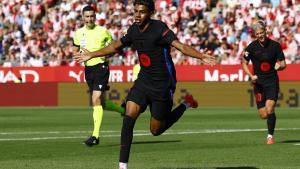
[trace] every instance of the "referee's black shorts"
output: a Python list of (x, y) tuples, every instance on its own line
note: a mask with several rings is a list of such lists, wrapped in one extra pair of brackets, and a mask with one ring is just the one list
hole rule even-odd
[(139, 80), (136, 80), (133, 86), (130, 90), (129, 92), (126, 100), (129, 101), (135, 102), (137, 104), (141, 107), (141, 113), (142, 111), (143, 113), (149, 104), (151, 115), (151, 116), (158, 120), (162, 121), (166, 119), (167, 115), (171, 112), (173, 104), (173, 94), (175, 89), (172, 89), (172, 85), (168, 82), (164, 81), (165, 82), (155, 82), (155, 84), (150, 84), (153, 82), (144, 82), (138, 79)]
[(103, 63), (100, 63), (96, 65), (92, 66), (86, 66), (85, 69), (85, 78), (89, 88), (90, 92), (94, 90), (97, 91), (105, 91), (109, 89), (108, 83), (110, 71), (109, 72), (109, 67), (107, 62)]

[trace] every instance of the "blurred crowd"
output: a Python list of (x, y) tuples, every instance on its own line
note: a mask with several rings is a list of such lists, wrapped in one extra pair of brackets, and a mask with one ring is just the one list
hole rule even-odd
[[(270, 38), (280, 42), (286, 57), (288, 63), (300, 63), (300, 2), (296, 0), (177, 0), (156, 0), (156, 12), (152, 18), (164, 21), (177, 35), (178, 39), (182, 42), (194, 47), (198, 50), (208, 49), (210, 53), (217, 57), (220, 64), (240, 64), (244, 48), (255, 38), (253, 32), (252, 26), (257, 20), (262, 19), (265, 21), (268, 27), (268, 35)], [(15, 66), (32, 66), (36, 67), (49, 66), (59, 66), (63, 65), (70, 66), (78, 65), (72, 58), (72, 47), (73, 43), (72, 38), (76, 29), (83, 26), (81, 18), (81, 9), (87, 4), (92, 5), (97, 11), (96, 20), (97, 24), (106, 27), (113, 34), (113, 39), (117, 40), (125, 34), (127, 29), (133, 22), (133, 0), (20, 0), (1, 0), (0, 5), (0, 66), (8, 67)], [(138, 58), (136, 52), (132, 48), (127, 48), (110, 58), (111, 65), (131, 65), (135, 64)], [(172, 48), (172, 55), (174, 63), (178, 65), (193, 65), (202, 64), (199, 60), (185, 56), (176, 50)]]

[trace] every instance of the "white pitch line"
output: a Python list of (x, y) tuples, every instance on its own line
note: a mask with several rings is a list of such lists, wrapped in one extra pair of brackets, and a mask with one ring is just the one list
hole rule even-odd
[[(0, 135), (24, 135), (33, 134), (31, 135), (38, 134), (72, 134), (85, 133), (89, 133), (92, 131), (31, 131), (33, 132), (27, 131), (29, 132), (0, 132)], [(113, 130), (104, 130), (100, 132), (105, 133), (117, 133), (122, 131), (118, 130), (120, 131)], [(136, 132), (147, 132), (150, 130), (133, 130)]]
[(300, 146), (300, 143), (298, 143), (296, 144), (293, 145)]
[[(178, 135), (197, 134), (205, 134), (224, 133), (228, 133), (245, 132), (249, 132), (266, 131), (266, 129), (207, 129), (205, 130), (197, 130), (199, 131), (191, 130), (185, 130), (187, 131), (179, 130), (171, 130), (163, 134), (164, 135)], [(21, 141), (40, 140), (48, 140), (65, 139), (84, 138), (87, 136), (64, 136), (62, 137), (42, 137), (22, 138), (5, 138), (1, 139), (0, 137), (0, 141)], [(153, 135), (148, 131), (144, 130), (138, 130), (133, 132), (142, 132), (140, 133), (135, 133), (134, 136), (149, 136)], [(276, 130), (285, 131), (296, 130), (300, 130), (300, 128), (279, 128)], [(115, 134), (117, 135), (103, 135), (100, 137), (120, 137), (120, 134)], [(43, 134), (52, 133), (56, 134), (59, 132), (40, 132)], [(118, 131), (106, 131), (106, 133), (113, 133)], [(70, 133), (70, 131), (68, 132), (60, 132), (60, 134), (63, 133)]]
[[(268, 129), (205, 129), (201, 130), (168, 130), (168, 133), (176, 132), (177, 133), (183, 132), (185, 133), (189, 133), (193, 134), (194, 132), (198, 133), (200, 132), (204, 134), (205, 133), (214, 133), (239, 132), (246, 132), (261, 131), (265, 131)], [(73, 134), (84, 133), (88, 133), (91, 131), (29, 131), (27, 132), (0, 132), (0, 135), (24, 135), (33, 134), (31, 135), (38, 134)], [(300, 130), (300, 128), (276, 128), (276, 130), (282, 131), (289, 130)], [(121, 131), (119, 130), (104, 130), (100, 132), (103, 133), (117, 133)], [(140, 133), (149, 132), (149, 130), (134, 130), (135, 134), (136, 132)]]
[[(1, 132), (0, 135), (21, 135), (36, 134), (73, 134), (84, 133), (88, 133), (91, 131), (34, 131), (30, 132), (30, 131), (28, 132)], [(111, 131), (107, 130), (105, 131), (100, 131), (106, 133), (121, 132), (119, 131)]]

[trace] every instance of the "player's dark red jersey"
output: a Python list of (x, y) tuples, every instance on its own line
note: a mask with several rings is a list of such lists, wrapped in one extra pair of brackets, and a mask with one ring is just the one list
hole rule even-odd
[(251, 61), (253, 65), (254, 73), (255, 74), (260, 78), (261, 77), (266, 77), (274, 75), (277, 75), (277, 71), (274, 68), (275, 65), (278, 59), (279, 60), (281, 61), (285, 59), (285, 57), (281, 47), (279, 43), (273, 40), (267, 38), (266, 42), (263, 47), (258, 40), (256, 40), (249, 44), (246, 49), (244, 57), (247, 61)]
[(127, 34), (121, 38), (122, 44), (126, 46), (131, 46), (136, 49), (139, 57), (141, 68), (138, 79), (147, 82), (148, 80), (161, 81), (166, 81), (171, 79), (172, 83), (176, 83), (176, 74), (173, 61), (170, 55), (170, 46), (172, 42), (177, 39), (177, 38), (173, 31), (170, 30), (165, 23), (157, 20), (150, 20), (148, 28), (143, 32), (140, 31), (137, 24), (132, 24), (128, 30), (127, 29)]

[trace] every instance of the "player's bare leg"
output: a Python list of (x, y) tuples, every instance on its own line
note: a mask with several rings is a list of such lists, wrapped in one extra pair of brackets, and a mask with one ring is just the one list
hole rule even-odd
[(267, 119), (267, 115), (268, 115), (266, 107), (265, 107), (258, 109), (259, 114), (261, 119)]

